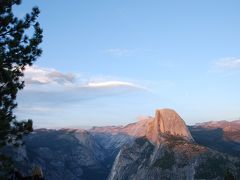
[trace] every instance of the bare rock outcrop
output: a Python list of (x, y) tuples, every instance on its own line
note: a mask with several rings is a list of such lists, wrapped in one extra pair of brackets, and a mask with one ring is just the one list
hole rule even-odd
[(146, 134), (146, 137), (151, 141), (158, 144), (161, 142), (160, 134), (167, 134), (175, 136), (180, 136), (187, 140), (191, 140), (192, 141), (193, 139), (184, 121), (183, 120), (174, 110), (170, 109), (158, 109), (160, 110), (156, 110), (155, 117), (153, 121), (149, 122), (148, 127)]

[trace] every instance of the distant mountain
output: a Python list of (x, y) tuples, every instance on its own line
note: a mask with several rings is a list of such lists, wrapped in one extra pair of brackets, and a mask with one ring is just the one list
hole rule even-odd
[(224, 121), (213, 121), (202, 123), (197, 124), (194, 126), (190, 126), (189, 128), (191, 132), (192, 135), (197, 143), (211, 148), (217, 150), (221, 152), (228, 153), (232, 155), (239, 156), (240, 158), (240, 120), (236, 120), (238, 121), (230, 121), (232, 122)]
[(173, 110), (169, 109), (159, 109), (161, 110), (156, 110), (155, 117), (156, 118), (149, 117), (145, 119), (143, 119), (135, 123), (130, 124), (126, 126), (121, 126), (117, 127), (112, 126), (106, 127), (95, 127), (91, 129), (90, 128), (90, 132), (106, 133), (113, 134), (125, 134), (134, 137), (145, 137), (150, 141), (153, 143), (158, 144), (161, 142), (161, 137), (158, 135), (162, 133), (167, 133), (171, 135), (179, 135), (188, 140), (193, 140), (193, 139), (189, 131), (181, 117)]
[(240, 150), (238, 141), (239, 133), (238, 129), (239, 121), (229, 122), (222, 121), (217, 123), (213, 122), (199, 124), (188, 128), (181, 117), (174, 110), (168, 109), (161, 109), (156, 110), (155, 117), (149, 117), (143, 118), (137, 122), (124, 126), (94, 127), (88, 130), (76, 129), (68, 129), (54, 130), (40, 129), (36, 130), (30, 135), (25, 138), (25, 146), (15, 151), (11, 151), (17, 164), (18, 169), (26, 175), (31, 174), (31, 169), (34, 164), (41, 166), (45, 179), (50, 180), (60, 179), (81, 180), (130, 180), (172, 179), (223, 179), (225, 175), (235, 176), (236, 180), (240, 175), (240, 162), (238, 156)]
[(223, 137), (225, 141), (230, 141), (240, 143), (240, 120), (235, 120), (237, 121), (230, 121), (232, 122), (226, 121), (213, 121), (202, 123), (196, 124), (195, 127), (207, 129), (222, 129), (223, 131)]

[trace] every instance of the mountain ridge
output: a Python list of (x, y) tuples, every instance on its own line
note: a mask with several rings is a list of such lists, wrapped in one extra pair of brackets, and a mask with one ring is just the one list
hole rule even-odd
[(129, 124), (125, 126), (115, 126), (99, 127), (95, 127), (89, 130), (90, 132), (109, 133), (121, 133), (129, 135), (135, 137), (147, 137), (151, 142), (156, 144), (160, 144), (162, 140), (162, 138), (160, 138), (160, 134), (169, 133), (167, 134), (180, 136), (188, 140), (193, 141), (193, 139), (185, 123), (182, 119), (174, 110), (165, 108), (167, 109), (157, 109), (155, 112), (155, 117), (147, 117), (146, 119), (142, 119), (138, 122)]
[[(94, 127), (88, 130), (77, 128), (63, 128), (58, 130), (48, 129), (42, 129), (36, 130), (31, 134), (25, 138), (26, 146), (15, 154), (17, 164), (20, 170), (27, 175), (33, 164), (37, 164), (41, 166), (46, 179), (72, 179), (95, 180), (97, 176), (99, 180), (103, 180), (107, 179), (112, 180), (119, 179), (159, 179), (160, 176), (163, 179), (201, 179), (205, 176), (213, 177), (213, 175), (206, 173), (210, 170), (216, 173), (218, 178), (224, 176), (225, 171), (221, 165), (226, 163), (226, 167), (230, 168), (232, 174), (236, 177), (240, 170), (236, 168), (235, 162), (239, 163), (237, 155), (240, 153), (240, 143), (229, 144), (223, 143), (217, 139), (212, 139), (217, 132), (217, 138), (222, 138), (223, 129), (219, 128), (215, 129), (205, 129), (199, 126), (189, 126), (189, 129), (183, 120), (174, 110), (168, 109), (157, 109), (154, 117), (147, 116), (139, 121), (123, 126)], [(235, 156), (234, 159), (227, 154)], [(174, 128), (175, 125), (181, 128)], [(236, 166), (240, 168), (240, 163)], [(227, 148), (219, 148), (223, 146)], [(228, 151), (229, 147), (232, 151)], [(124, 171), (127, 167), (128, 171)]]

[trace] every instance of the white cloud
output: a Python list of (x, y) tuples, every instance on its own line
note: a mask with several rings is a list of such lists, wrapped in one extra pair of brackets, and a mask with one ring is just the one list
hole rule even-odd
[(74, 102), (79, 102), (97, 99), (98, 98), (113, 96), (117, 96), (135, 91), (151, 91), (145, 87), (129, 81), (121, 80), (117, 78), (101, 76), (96, 76), (88, 77), (80, 76), (75, 73), (63, 73), (55, 69), (49, 68), (44, 68), (36, 66), (26, 68), (24, 79), (26, 83), (25, 88), (20, 92), (18, 97), (21, 105), (27, 106), (30, 104), (35, 104), (35, 105), (43, 107), (50, 104), (59, 104), (57, 105), (64, 104)]
[(49, 68), (45, 68), (35, 66), (31, 67), (27, 67), (23, 74), (25, 74), (24, 79), (28, 88), (31, 88), (31, 86), (44, 86), (47, 91), (51, 91), (52, 88), (53, 92), (56, 89), (61, 90), (78, 89), (84, 88), (86, 91), (86, 88), (91, 89), (104, 89), (104, 88), (108, 89), (115, 88), (113, 89), (120, 88), (142, 89), (143, 89), (147, 90), (148, 89), (132, 82), (131, 82), (119, 80), (109, 77), (85, 77), (81, 76), (81, 77), (76, 74), (72, 73), (63, 73), (55, 69)]
[(218, 60), (215, 64), (218, 68), (223, 69), (229, 70), (232, 69), (240, 69), (240, 58), (232, 57), (228, 57), (230, 58), (225, 58)]
[(104, 98), (114, 98), (119, 99), (119, 96), (126, 97), (125, 95), (129, 93), (137, 92), (137, 91), (141, 92), (149, 91), (148, 89), (134, 82), (112, 77), (100, 76), (94, 76), (88, 77), (74, 73), (63, 73), (55, 69), (49, 68), (44, 68), (36, 66), (29, 67), (24, 71), (25, 75), (24, 79), (26, 83), (25, 88), (19, 92), (17, 99), (18, 105), (17, 113), (19, 117), (23, 119), (27, 116), (38, 118), (40, 119), (44, 116), (48, 117), (52, 114), (60, 114), (66, 109), (70, 109), (75, 106), (83, 106), (83, 108), (87, 105), (95, 105), (95, 103), (102, 102)]
[(121, 87), (127, 87), (141, 89), (148, 89), (146, 88), (133, 83), (124, 81), (103, 81), (101, 82), (90, 82), (86, 85), (82, 86), (84, 87), (93, 88), (106, 88)]
[(54, 69), (50, 68), (42, 68), (35, 66), (31, 66), (33, 67), (27, 67), (24, 72), (25, 76), (24, 79), (26, 84), (54, 84), (54, 83), (58, 84), (73, 83), (76, 78), (76, 77), (74, 74), (70, 73), (62, 73)]

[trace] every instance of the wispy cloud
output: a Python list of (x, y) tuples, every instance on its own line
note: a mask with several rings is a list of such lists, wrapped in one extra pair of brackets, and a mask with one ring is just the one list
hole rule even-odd
[(76, 76), (72, 73), (62, 73), (54, 69), (50, 68), (42, 68), (35, 66), (31, 66), (33, 67), (27, 67), (25, 70), (25, 75), (24, 79), (26, 84), (55, 84), (53, 83), (59, 84), (72, 83), (76, 80)]
[(20, 112), (30, 112), (36, 114), (42, 114), (40, 115), (45, 114), (47, 114), (53, 112), (60, 112), (60, 109), (55, 108), (51, 107), (45, 107), (37, 106), (33, 107), (30, 105), (26, 105), (28, 106), (18, 108), (17, 111)]
[(19, 105), (17, 111), (18, 115), (24, 118), (27, 114), (31, 116), (36, 116), (41, 119), (43, 115), (45, 116), (49, 116), (52, 114), (60, 114), (63, 110), (68, 109), (68, 110), (75, 106), (82, 106), (96, 103), (101, 102), (106, 98), (118, 98), (134, 92), (149, 92), (149, 89), (133, 81), (125, 80), (120, 78), (116, 78), (107, 76), (89, 76), (80, 75), (77, 73), (64, 73), (55, 69), (51, 68), (46, 68), (35, 66), (26, 68), (24, 78), (26, 85), (24, 89), (19, 92), (17, 101)]
[(108, 48), (110, 49), (105, 49), (103, 52), (110, 55), (117, 56), (127, 56), (129, 55), (134, 51), (129, 49), (123, 48)]
[(87, 77), (74, 73), (63, 73), (55, 69), (49, 68), (45, 68), (35, 66), (29, 67), (25, 70), (25, 75), (24, 79), (26, 83), (24, 90), (20, 92), (19, 98), (22, 104), (27, 105), (33, 103), (39, 105), (44, 108), (44, 104), (64, 104), (74, 102), (78, 102), (92, 100), (104, 97), (117, 96), (135, 91), (149, 91), (149, 89), (143, 86), (133, 82), (111, 77), (97, 76)]
[(233, 57), (229, 57), (227, 58), (223, 58), (215, 62), (216, 67), (221, 69), (224, 70), (229, 70), (240, 69), (240, 58)]
[(25, 74), (24, 79), (28, 87), (35, 86), (41, 86), (46, 85), (43, 87), (49, 87), (46, 89), (50, 90), (52, 88), (57, 86), (59, 90), (59, 88), (76, 89), (82, 88), (87, 89), (85, 88), (92, 89), (102, 89), (106, 88), (109, 89), (114, 88), (114, 89), (118, 88), (122, 88), (126, 87), (134, 89), (143, 89), (147, 90), (147, 88), (145, 87), (132, 82), (115, 79), (111, 77), (105, 77), (101, 76), (97, 77), (96, 76), (92, 77), (85, 77), (72, 73), (63, 73), (55, 69), (49, 68), (45, 68), (34, 66), (32, 67), (27, 67), (23, 74)]

